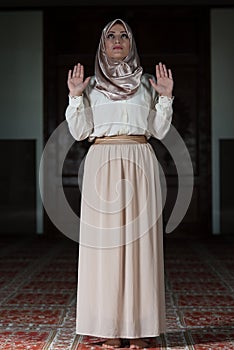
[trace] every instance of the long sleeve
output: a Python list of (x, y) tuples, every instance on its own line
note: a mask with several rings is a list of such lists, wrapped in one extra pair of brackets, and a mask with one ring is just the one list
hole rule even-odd
[(83, 96), (73, 99), (69, 96), (69, 103), (66, 110), (65, 115), (68, 124), (69, 130), (71, 134), (74, 138), (75, 139), (79, 141), (86, 139), (92, 133), (93, 129), (93, 122), (92, 111), (90, 107), (84, 105)]
[(166, 96), (159, 96), (154, 110), (151, 111), (149, 117), (149, 129), (152, 136), (158, 139), (163, 139), (166, 135), (170, 128), (171, 123), (172, 119), (173, 110), (172, 107), (173, 99), (175, 98), (169, 98)]

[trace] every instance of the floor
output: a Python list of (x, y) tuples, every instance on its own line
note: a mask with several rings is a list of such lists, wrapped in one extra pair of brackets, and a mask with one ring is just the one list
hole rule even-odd
[[(9, 350), (17, 349), (22, 350), (28, 349), (37, 350), (86, 350), (99, 350), (95, 344), (99, 340), (91, 337), (83, 337), (75, 334), (75, 314), (78, 247), (75, 242), (61, 236), (56, 239), (49, 239), (44, 236), (19, 236), (9, 235), (0, 238), (0, 349)], [(166, 237), (165, 244), (166, 293), (167, 307), (167, 333), (156, 339), (152, 339), (151, 348), (157, 349), (222, 350), (234, 350), (234, 236), (225, 238), (217, 237), (202, 239), (188, 239), (177, 238), (171, 234)]]

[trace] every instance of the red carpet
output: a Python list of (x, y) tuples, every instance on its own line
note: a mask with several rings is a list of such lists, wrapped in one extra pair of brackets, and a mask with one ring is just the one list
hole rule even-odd
[[(95, 343), (101, 339), (75, 335), (75, 316), (77, 265), (77, 244), (67, 239), (48, 240), (41, 236), (18, 237), (9, 235), (8, 237), (1, 236), (0, 254), (0, 349), (9, 350), (23, 350), (27, 349), (38, 350), (86, 350), (99, 350)], [(176, 239), (171, 236), (166, 240), (165, 252), (167, 311), (167, 333), (155, 339), (151, 339), (151, 345), (152, 349), (189, 350), (234, 350), (234, 239), (216, 237), (201, 241)]]

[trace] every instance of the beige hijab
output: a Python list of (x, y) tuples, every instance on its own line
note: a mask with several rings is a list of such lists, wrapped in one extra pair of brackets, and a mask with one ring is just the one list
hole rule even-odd
[[(122, 100), (127, 99), (133, 95), (137, 90), (140, 84), (142, 74), (143, 70), (141, 66), (132, 32), (129, 26), (121, 19), (115, 19), (115, 20), (107, 24), (105, 28), (103, 29), (95, 60), (95, 73), (96, 83), (95, 88), (102, 92), (109, 98), (113, 100)], [(128, 56), (122, 60), (117, 60), (107, 57), (105, 47), (105, 39), (110, 29), (116, 22), (120, 22), (124, 27), (130, 40), (130, 50)]]

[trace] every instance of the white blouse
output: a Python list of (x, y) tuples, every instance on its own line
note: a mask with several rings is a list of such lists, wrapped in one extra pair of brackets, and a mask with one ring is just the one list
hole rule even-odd
[(65, 113), (66, 118), (70, 132), (75, 139), (79, 141), (88, 138), (89, 141), (93, 141), (97, 137), (119, 135), (123, 134), (128, 135), (144, 135), (148, 138), (152, 136), (158, 139), (162, 139), (169, 130), (173, 114), (172, 106), (173, 98), (169, 98), (165, 96), (158, 96), (156, 92), (152, 87), (149, 81), (150, 75), (144, 74), (141, 79), (141, 83), (136, 93), (130, 99), (115, 101), (111, 100), (101, 92), (93, 88), (95, 83), (95, 78), (92, 77), (87, 88), (82, 96), (74, 98), (69, 96), (69, 104)]

